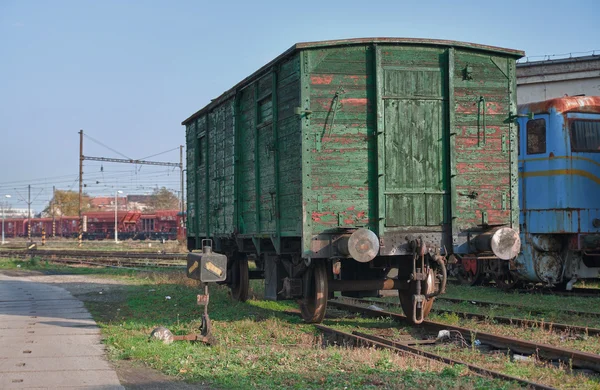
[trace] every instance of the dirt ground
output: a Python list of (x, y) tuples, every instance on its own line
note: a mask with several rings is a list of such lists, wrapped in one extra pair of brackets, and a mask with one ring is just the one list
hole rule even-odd
[[(127, 286), (121, 281), (104, 277), (98, 277), (87, 275), (48, 274), (38, 271), (5, 270), (1, 270), (0, 273), (23, 280), (56, 285), (66, 289), (75, 297), (84, 302), (118, 302), (124, 300), (124, 296)], [(208, 389), (210, 388), (178, 381), (155, 370), (127, 361), (111, 362), (115, 369), (122, 385), (127, 389), (160, 390), (158, 389), (172, 390), (181, 389), (185, 390), (192, 389)]]

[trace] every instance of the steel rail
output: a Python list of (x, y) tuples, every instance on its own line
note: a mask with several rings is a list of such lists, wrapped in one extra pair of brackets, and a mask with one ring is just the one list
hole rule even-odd
[(118, 251), (96, 251), (74, 250), (43, 250), (37, 249), (35, 250), (9, 251), (0, 251), (0, 255), (5, 256), (20, 254), (25, 254), (33, 256), (57, 255), (62, 256), (94, 257), (118, 257), (135, 259), (133, 258), (170, 260), (171, 259), (182, 260), (186, 259), (187, 254), (173, 253), (140, 252)]
[[(530, 319), (526, 319), (500, 316), (492, 316), (484, 314), (472, 313), (436, 308), (435, 307), (431, 310), (440, 313), (456, 314), (460, 317), (477, 319), (484, 321), (492, 320), (502, 324), (518, 326), (526, 326), (543, 330), (554, 331), (568, 331), (582, 333), (589, 335), (600, 335), (600, 328), (594, 328), (582, 326), (558, 323), (548, 322)], [(343, 297), (347, 300), (363, 304), (377, 304), (390, 307), (401, 308), (400, 304), (396, 303), (355, 298)]]
[(477, 305), (487, 306), (491, 306), (495, 305), (516, 308), (526, 310), (533, 313), (544, 313), (548, 311), (552, 311), (562, 312), (573, 315), (588, 316), (596, 316), (600, 317), (600, 312), (588, 312), (557, 308), (557, 309), (542, 310), (534, 308), (529, 307), (524, 305), (504, 303), (493, 302), (489, 301), (482, 301), (469, 299), (451, 298), (443, 296), (445, 297), (436, 297), (436, 301), (446, 301), (454, 303), (458, 303), (469, 302), (473, 303)]
[(68, 251), (64, 252), (56, 251), (51, 251), (47, 254), (39, 253), (39, 251), (29, 252), (24, 251), (22, 252), (11, 253), (6, 256), (4, 252), (0, 252), (0, 257), (22, 258), (25, 259), (34, 256), (39, 256), (44, 260), (61, 263), (72, 264), (84, 264), (104, 266), (114, 266), (123, 268), (128, 267), (155, 267), (182, 268), (185, 264), (178, 262), (173, 260), (184, 260), (184, 258), (176, 258), (171, 256), (161, 257), (165, 254), (152, 254), (148, 257), (142, 256), (123, 256), (117, 252), (107, 252), (94, 254), (90, 254), (83, 256), (78, 251)]
[(36, 256), (65, 256), (88, 257), (108, 257), (113, 258), (115, 257), (131, 259), (146, 259), (169, 260), (186, 260), (186, 254), (170, 253), (137, 252), (117, 251), (88, 251), (66, 250), (25, 250), (23, 251), (0, 251), (0, 256), (13, 256), (17, 255)]
[[(440, 323), (426, 320), (418, 326), (437, 332), (441, 330), (453, 330), (458, 332), (466, 339), (471, 339), (471, 337), (475, 337), (483, 343), (498, 348), (507, 348), (514, 352), (522, 354), (534, 354), (546, 360), (558, 360), (570, 365), (595, 371), (600, 373), (600, 355), (580, 351), (557, 347), (550, 345), (482, 332), (467, 328)], [(405, 316), (395, 313), (370, 309), (363, 307), (335, 301), (329, 301), (331, 306), (352, 312), (357, 312), (369, 317), (379, 318), (380, 317), (388, 317), (393, 319), (413, 326)]]
[(58, 258), (48, 259), (48, 261), (53, 262), (71, 264), (86, 264), (120, 268), (135, 267), (172, 268), (185, 268), (184, 264), (167, 263), (154, 261), (148, 262), (125, 261), (109, 259), (97, 259), (91, 258), (89, 259), (67, 258), (62, 257)]
[(341, 339), (345, 345), (349, 341), (356, 346), (366, 345), (378, 348), (388, 349), (396, 352), (404, 356), (408, 355), (422, 359), (439, 362), (449, 365), (462, 365), (466, 367), (475, 374), (482, 377), (490, 377), (515, 382), (524, 387), (543, 390), (554, 389), (553, 387), (548, 386), (501, 373), (471, 364), (418, 349), (405, 344), (399, 343), (379, 337), (358, 332), (348, 333), (323, 325), (315, 325), (317, 329), (329, 335), (335, 336), (336, 340)]

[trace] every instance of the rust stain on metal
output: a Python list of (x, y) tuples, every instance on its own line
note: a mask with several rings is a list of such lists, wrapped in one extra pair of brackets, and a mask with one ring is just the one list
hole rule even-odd
[(549, 113), (551, 109), (559, 113), (565, 113), (575, 111), (585, 113), (600, 113), (600, 96), (576, 96), (574, 97), (567, 97), (552, 99), (541, 102), (537, 102), (526, 104), (519, 106), (519, 112)]

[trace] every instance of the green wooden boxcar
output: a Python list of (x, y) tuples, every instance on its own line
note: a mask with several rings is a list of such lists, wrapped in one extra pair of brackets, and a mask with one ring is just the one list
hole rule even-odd
[[(237, 300), (247, 298), (247, 255), (251, 255), (259, 267), (249, 277), (266, 277), (266, 297), (273, 299), (300, 298), (303, 315), (306, 321), (321, 321), (325, 311), (327, 297), (337, 290), (351, 296), (371, 295), (382, 289), (397, 289), (406, 314), (417, 323), (428, 314), (434, 296), (444, 289), (447, 261), (455, 263), (479, 258), (512, 259), (519, 250), (518, 225), (518, 195), (515, 60), (524, 55), (520, 51), (460, 42), (422, 39), (376, 38), (298, 43), (185, 120), (187, 140), (188, 249), (200, 249), (202, 239), (212, 238), (215, 249), (229, 256), (228, 279)], [(499, 261), (494, 266), (508, 271), (507, 262)]]

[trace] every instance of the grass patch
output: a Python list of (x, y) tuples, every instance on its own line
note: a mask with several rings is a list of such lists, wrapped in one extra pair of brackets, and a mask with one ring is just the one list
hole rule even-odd
[(22, 259), (0, 258), (0, 270), (29, 271), (38, 271), (45, 274), (69, 274), (119, 276), (135, 276), (140, 272), (131, 269), (107, 267), (67, 266), (59, 263), (55, 263), (48, 261), (41, 257), (36, 257), (26, 260)]
[(582, 311), (593, 311), (600, 312), (600, 297), (588, 297), (566, 296), (520, 293), (516, 291), (511, 291), (505, 292), (495, 287), (477, 286), (449, 285), (445, 297), (463, 299), (470, 299), (493, 302), (514, 304), (529, 307), (534, 310), (543, 310), (549, 313), (553, 313), (557, 312), (557, 308), (564, 309)]
[[(263, 290), (259, 281), (251, 281), (251, 300), (245, 303), (237, 303), (230, 300), (226, 287), (212, 287), (210, 310), (217, 345), (209, 346), (179, 342), (169, 345), (147, 340), (151, 330), (158, 326), (165, 326), (176, 334), (196, 333), (203, 309), (195, 304), (195, 297), (199, 290), (191, 280), (179, 277), (155, 274), (146, 276), (143, 283), (129, 287), (124, 301), (110, 304), (95, 302), (86, 303), (105, 334), (110, 357), (117, 360), (131, 360), (140, 362), (182, 380), (223, 388), (469, 388), (511, 388), (511, 384), (466, 375), (463, 370), (398, 355), (387, 350), (355, 349), (336, 346), (323, 347), (320, 333), (311, 325), (304, 324), (292, 311), (297, 310), (296, 304), (289, 302), (262, 301)], [(341, 315), (329, 321), (354, 330), (357, 325), (389, 327), (390, 322), (367, 319), (352, 320)]]
[[(275, 302), (263, 300), (262, 281), (251, 281), (251, 299), (244, 304), (231, 301), (227, 288), (219, 286), (211, 287), (210, 313), (217, 345), (211, 346), (181, 342), (165, 345), (157, 341), (147, 341), (152, 328), (164, 325), (176, 334), (197, 332), (203, 310), (194, 303), (200, 288), (196, 282), (186, 278), (183, 272), (138, 272), (120, 269), (76, 268), (47, 265), (42, 261), (37, 264), (5, 259), (0, 261), (0, 269), (16, 269), (52, 272), (77, 273), (111, 277), (121, 282), (120, 292), (110, 301), (97, 300), (99, 294), (92, 292), (89, 298), (80, 295), (102, 329), (110, 358), (114, 360), (129, 360), (157, 369), (177, 379), (219, 388), (435, 388), (451, 389), (460, 388), (503, 389), (518, 388), (513, 383), (470, 376), (462, 367), (449, 367), (415, 358), (401, 356), (390, 351), (361, 348), (354, 349), (337, 346), (324, 346), (319, 332), (311, 325), (304, 324), (294, 312), (298, 309), (294, 302)], [(598, 380), (579, 375), (571, 375), (567, 367), (544, 366), (536, 362), (515, 362), (505, 355), (486, 355), (475, 349), (459, 349), (451, 345), (440, 345), (436, 352), (517, 376), (559, 387), (598, 388)], [(346, 312), (329, 309), (325, 324), (347, 331), (357, 330), (396, 338), (421, 336), (417, 327), (401, 327), (388, 319), (370, 319), (351, 316)], [(450, 314), (441, 320), (461, 323), (462, 319)], [(490, 333), (500, 329), (492, 323)]]

